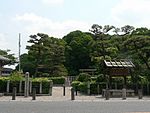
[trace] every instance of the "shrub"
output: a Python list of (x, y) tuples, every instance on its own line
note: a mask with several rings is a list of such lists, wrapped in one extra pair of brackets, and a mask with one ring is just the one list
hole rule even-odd
[(71, 85), (74, 89), (79, 90), (78, 85), (79, 87), (80, 81), (73, 81), (71, 84)]
[(102, 82), (106, 82), (106, 77), (102, 74), (101, 74), (97, 76), (96, 82), (98, 83)]
[(7, 77), (0, 77), (0, 92), (5, 92), (6, 90), (7, 84), (7, 80), (9, 80), (9, 78)]
[(64, 84), (65, 82), (65, 77), (51, 77), (48, 79), (53, 81), (53, 84)]
[(87, 73), (80, 73), (78, 77), (77, 78), (78, 81), (85, 82), (91, 80), (90, 75)]
[(13, 82), (17, 82), (23, 80), (24, 79), (22, 74), (19, 72), (14, 72), (10, 75), (9, 80)]
[(85, 82), (80, 82), (79, 86), (78, 84), (79, 91), (84, 92), (82, 93), (87, 93), (87, 83)]
[(32, 80), (32, 84), (34, 88), (35, 86), (38, 94), (39, 92), (39, 88), (41, 81), (42, 83), (42, 92), (43, 94), (47, 94), (49, 91), (50, 82), (52, 82), (52, 80), (49, 80), (49, 79), (45, 77), (40, 77), (42, 78), (33, 78)]
[(90, 93), (93, 94), (97, 94), (97, 83), (94, 81), (93, 80), (90, 84)]
[(41, 77), (39, 78), (34, 78), (33, 77), (32, 82), (40, 82), (38, 83), (43, 82), (48, 82), (52, 81), (45, 77)]

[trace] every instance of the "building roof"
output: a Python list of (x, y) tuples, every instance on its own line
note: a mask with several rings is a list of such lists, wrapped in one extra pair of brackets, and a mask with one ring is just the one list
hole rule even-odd
[(3, 66), (1, 65), (6, 65), (10, 63), (12, 61), (10, 59), (5, 57), (1, 55), (0, 56), (0, 65)]
[(3, 61), (9, 61), (11, 60), (1, 55), (0, 56), (0, 60)]
[(110, 67), (123, 68), (121, 67), (128, 68), (132, 68), (136, 66), (129, 60), (104, 60), (104, 62), (106, 66), (106, 67)]

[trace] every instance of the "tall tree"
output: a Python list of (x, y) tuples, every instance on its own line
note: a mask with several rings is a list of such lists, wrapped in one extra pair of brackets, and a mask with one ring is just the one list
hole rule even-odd
[(90, 48), (91, 48), (89, 44), (93, 39), (92, 39), (91, 35), (82, 32), (77, 30), (78, 31), (74, 31), (70, 33), (63, 37), (63, 38), (66, 42), (66, 47), (65, 51), (66, 61), (65, 65), (67, 68), (69, 72), (69, 75), (78, 75), (79, 71), (79, 69), (84, 68), (90, 68), (91, 64)]
[[(35, 65), (35, 76), (37, 76), (39, 72), (43, 72), (48, 73), (54, 76), (55, 75), (59, 76), (59, 73), (60, 71), (64, 71), (64, 75), (68, 74), (67, 73), (63, 64), (65, 60), (64, 53), (64, 43), (61, 39), (57, 39), (52, 37), (49, 37), (48, 35), (40, 33), (36, 34), (38, 35), (32, 35), (30, 36), (31, 38), (28, 42), (32, 44), (31, 46), (27, 46), (28, 51), (29, 49), (28, 53), (30, 57), (34, 63)], [(56, 73), (57, 71), (57, 75)]]
[(141, 63), (145, 64), (146, 68), (150, 71), (150, 37), (148, 36), (141, 36), (143, 35), (139, 36), (141, 35), (135, 36), (137, 35), (133, 36), (125, 41), (124, 44), (124, 46), (125, 44), (128, 50), (128, 54), (129, 52), (131, 56), (132, 54), (132, 58), (133, 57), (139, 58), (138, 59), (139, 62), (137, 63), (141, 64)]

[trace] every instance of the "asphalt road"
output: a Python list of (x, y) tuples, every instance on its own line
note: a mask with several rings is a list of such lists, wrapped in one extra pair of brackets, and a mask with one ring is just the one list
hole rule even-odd
[(88, 101), (84, 102), (74, 101), (59, 101), (43, 102), (33, 101), (29, 102), (11, 101), (1, 101), (0, 104), (0, 113), (118, 113), (137, 112), (141, 112), (139, 113), (146, 112), (150, 112), (150, 101), (110, 101), (96, 102)]

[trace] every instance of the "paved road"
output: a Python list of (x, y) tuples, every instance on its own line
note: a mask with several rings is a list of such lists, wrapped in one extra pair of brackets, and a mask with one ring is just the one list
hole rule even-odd
[(20, 101), (6, 101), (0, 102), (0, 113), (120, 113), (137, 112), (141, 112), (139, 113), (146, 112), (150, 112), (150, 101), (146, 101), (141, 100), (137, 101), (105, 101), (101, 102), (99, 101), (95, 102), (89, 101), (84, 102), (76, 101), (53, 101), (49, 102), (31, 101), (24, 102)]

